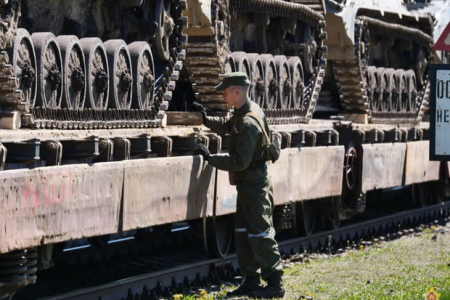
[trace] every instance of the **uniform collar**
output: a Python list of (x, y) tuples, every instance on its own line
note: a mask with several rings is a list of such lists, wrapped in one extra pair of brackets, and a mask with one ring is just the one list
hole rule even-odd
[(234, 114), (237, 116), (243, 116), (248, 112), (250, 111), (250, 101), (252, 100), (247, 100), (247, 101), (241, 108), (237, 109), (236, 108)]

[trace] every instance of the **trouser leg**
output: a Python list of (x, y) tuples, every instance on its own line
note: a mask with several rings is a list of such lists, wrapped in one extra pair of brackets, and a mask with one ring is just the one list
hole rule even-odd
[(247, 276), (254, 276), (259, 275), (258, 271), (259, 267), (257, 262), (254, 256), (253, 251), (249, 244), (247, 227), (244, 214), (241, 206), (239, 202), (239, 196), (238, 194), (237, 208), (236, 212), (235, 235), (235, 243), (238, 262), (242, 275)]
[(281, 259), (277, 243), (275, 239), (275, 231), (273, 227), (272, 215), (274, 208), (273, 192), (270, 179), (266, 179), (258, 181), (247, 182), (237, 185), (238, 193), (238, 202), (241, 206), (244, 217), (247, 230), (248, 242), (255, 260), (260, 268), (263, 279), (267, 279), (275, 272), (282, 271)]

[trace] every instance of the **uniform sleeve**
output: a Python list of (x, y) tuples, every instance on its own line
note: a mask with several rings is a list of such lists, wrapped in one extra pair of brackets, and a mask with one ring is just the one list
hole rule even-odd
[(237, 134), (236, 139), (236, 143), (235, 150), (232, 154), (228, 155), (210, 155), (208, 159), (208, 163), (217, 168), (222, 170), (235, 172), (239, 172), (244, 170), (248, 168), (252, 161), (253, 156), (257, 142), (259, 138), (259, 132), (256, 126), (250, 123), (242, 123)]
[(224, 134), (229, 133), (229, 126), (230, 118), (228, 117), (207, 117), (207, 118), (204, 124), (206, 126), (216, 133), (219, 134)]

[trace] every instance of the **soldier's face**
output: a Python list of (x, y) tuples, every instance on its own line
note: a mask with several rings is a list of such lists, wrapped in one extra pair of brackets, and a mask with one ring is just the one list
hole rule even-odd
[(224, 90), (222, 95), (225, 100), (227, 104), (230, 108), (235, 106), (238, 99), (238, 91), (235, 87), (231, 86)]

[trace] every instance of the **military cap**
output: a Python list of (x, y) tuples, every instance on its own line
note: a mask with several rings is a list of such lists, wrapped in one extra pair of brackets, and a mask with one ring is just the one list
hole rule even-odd
[(250, 84), (247, 74), (244, 72), (231, 72), (233, 73), (228, 73), (224, 75), (222, 83), (221, 83), (215, 87), (216, 91), (220, 91), (219, 92), (223, 91), (230, 86), (249, 86)]

